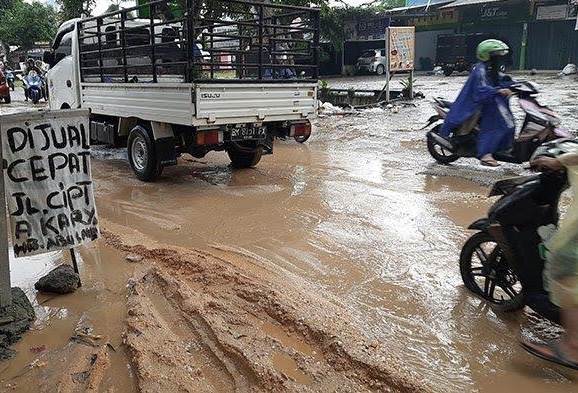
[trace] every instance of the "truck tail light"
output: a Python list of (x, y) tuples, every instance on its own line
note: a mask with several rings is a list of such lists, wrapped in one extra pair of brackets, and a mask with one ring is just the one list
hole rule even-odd
[(222, 132), (216, 130), (214, 131), (197, 132), (196, 137), (196, 144), (199, 145), (213, 145), (218, 144), (223, 141)]
[(291, 136), (307, 136), (311, 134), (311, 124), (309, 123), (298, 123), (300, 124), (295, 124), (291, 126)]

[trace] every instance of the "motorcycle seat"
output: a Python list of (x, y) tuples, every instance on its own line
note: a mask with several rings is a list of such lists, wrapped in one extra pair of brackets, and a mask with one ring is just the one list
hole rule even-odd
[(453, 103), (454, 102), (438, 97), (436, 97), (435, 100), (439, 105), (445, 108), (447, 108), (449, 109)]

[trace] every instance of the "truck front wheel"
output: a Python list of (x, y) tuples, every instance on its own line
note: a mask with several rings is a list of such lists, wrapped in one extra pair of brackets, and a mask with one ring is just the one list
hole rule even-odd
[(163, 168), (161, 166), (155, 151), (152, 134), (151, 132), (141, 125), (138, 125), (132, 129), (129, 135), (127, 144), (128, 150), (128, 157), (130, 165), (138, 179), (144, 181), (151, 181), (156, 179), (161, 173)]
[(235, 144), (231, 146), (226, 150), (231, 161), (232, 168), (249, 168), (255, 166), (261, 159), (263, 150), (261, 146), (252, 147)]

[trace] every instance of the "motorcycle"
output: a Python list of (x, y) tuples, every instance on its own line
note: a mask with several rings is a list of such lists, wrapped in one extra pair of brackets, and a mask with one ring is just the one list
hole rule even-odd
[(26, 75), (23, 79), (24, 84), (27, 91), (28, 98), (32, 100), (33, 104), (37, 104), (43, 96), (43, 82), (42, 78), (36, 71), (32, 70)]
[(7, 80), (7, 82), (12, 91), (14, 91), (15, 87), (14, 80), (15, 82), (15, 78), (14, 73), (12, 70), (5, 70), (5, 76)]
[[(528, 81), (513, 84), (510, 88), (518, 98), (519, 104), (526, 115), (518, 135), (513, 139), (512, 150), (494, 153), (493, 157), (498, 161), (520, 164), (529, 160), (536, 148), (545, 142), (559, 138), (573, 138), (572, 134), (559, 128), (560, 120), (557, 114), (551, 109), (538, 103), (535, 97), (539, 92), (537, 85)], [(461, 157), (475, 157), (480, 116), (476, 114), (459, 127), (446, 139), (439, 134), (442, 124), (437, 124), (433, 129), (427, 132), (427, 147), (429, 152), (436, 161), (443, 164), (448, 164), (455, 161)], [(452, 102), (439, 98), (434, 98), (433, 106), (437, 114), (430, 118), (425, 128), (446, 118), (451, 106)]]
[[(556, 323), (560, 323), (560, 309), (551, 302), (545, 289), (542, 274), (547, 253), (547, 242), (555, 231), (559, 219), (558, 204), (561, 193), (569, 186), (565, 171), (561, 172), (544, 172), (530, 176), (523, 176), (496, 182), (490, 192), (489, 196), (501, 196), (490, 208), (487, 217), (476, 221), (467, 228), (478, 231), (467, 240), (462, 249), (459, 263), (461, 276), (466, 288), (489, 302), (499, 311), (514, 311), (526, 305), (542, 316)], [(534, 157), (543, 155), (553, 157), (578, 147), (578, 141), (571, 139), (558, 139), (544, 144), (537, 148)]]

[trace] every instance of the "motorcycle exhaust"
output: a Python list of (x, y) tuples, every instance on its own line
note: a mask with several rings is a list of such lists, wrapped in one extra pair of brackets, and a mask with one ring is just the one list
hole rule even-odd
[(438, 134), (434, 132), (431, 131), (427, 133), (427, 137), (430, 138), (434, 139), (436, 143), (440, 145), (450, 151), (454, 151), (454, 148), (450, 141), (449, 141)]

